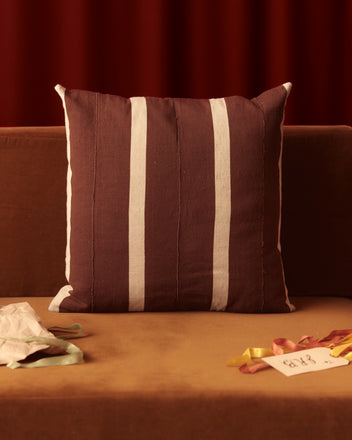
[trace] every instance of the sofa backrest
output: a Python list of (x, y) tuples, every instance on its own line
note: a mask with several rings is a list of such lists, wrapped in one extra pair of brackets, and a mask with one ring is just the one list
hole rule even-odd
[[(345, 126), (286, 126), (284, 130), (282, 165), (282, 214), (281, 245), (287, 285), (290, 295), (352, 295), (352, 205), (351, 201), (352, 187), (352, 128)], [(65, 127), (1, 127), (0, 135), (0, 296), (53, 296), (65, 283), (66, 211), (66, 175), (67, 169)]]
[(65, 282), (64, 270), (65, 265), (66, 219), (66, 179), (67, 169), (65, 132), (64, 127), (30, 128), (0, 128), (0, 296), (53, 296)]
[(282, 252), (288, 289), (291, 294), (339, 296), (352, 296), (352, 134), (352, 127), (344, 126), (286, 126), (284, 134), (282, 169)]

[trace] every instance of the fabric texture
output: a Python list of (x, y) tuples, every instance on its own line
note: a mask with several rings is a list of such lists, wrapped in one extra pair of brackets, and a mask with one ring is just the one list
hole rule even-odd
[[(27, 300), (40, 316), (45, 327), (56, 325), (64, 327), (80, 321), (88, 337), (77, 340), (77, 344), (85, 354), (83, 363), (65, 367), (13, 371), (5, 367), (0, 368), (0, 421), (2, 438), (14, 440), (63, 440), (95, 440), (120, 438), (126, 440), (174, 440), (214, 439), (233, 440), (235, 432), (238, 438), (257, 439), (259, 434), (262, 438), (276, 440), (349, 439), (352, 426), (351, 410), (352, 400), (352, 365), (288, 378), (272, 369), (264, 370), (254, 375), (244, 375), (237, 369), (226, 366), (229, 359), (240, 354), (249, 346), (267, 347), (275, 337), (285, 337), (295, 341), (306, 334), (318, 337), (326, 335), (333, 329), (351, 328), (352, 302), (349, 298), (327, 297), (292, 297), (298, 311), (288, 314), (242, 314), (203, 312), (99, 314), (52, 314), (47, 309), (51, 298), (31, 298)], [(9, 304), (13, 299), (0, 298), (0, 305)]]
[[(352, 128), (348, 126), (283, 126), (282, 174), (282, 205), (281, 244), (286, 283), (290, 295), (352, 296), (352, 278), (349, 271), (352, 266), (352, 236), (350, 232), (352, 221), (352, 212), (350, 198), (352, 191)], [(67, 165), (65, 131), (64, 127), (0, 127), (0, 242), (0, 297), (13, 297), (54, 296), (65, 283), (66, 210), (66, 185)]]
[(50, 306), (51, 311), (92, 312), (158, 311), (177, 310), (210, 310), (236, 312), (288, 312), (294, 309), (287, 297), (280, 251), (281, 179), (280, 169), (284, 108), (291, 83), (270, 90), (251, 100), (237, 96), (210, 100), (145, 98), (141, 97), (127, 99), (117, 96), (56, 87), (62, 98), (66, 117), (68, 163), (67, 188), (67, 229), (66, 274), (69, 284), (62, 288)]
[(282, 162), (282, 184), (283, 188), (282, 211), (282, 256), (285, 269), (286, 282), (291, 295), (352, 296), (352, 279), (351, 275), (352, 261), (352, 206), (350, 198), (352, 191), (352, 126), (286, 126)]
[(0, 296), (8, 297), (29, 296), (54, 296), (65, 281), (65, 253), (66, 229), (65, 200), (67, 163), (65, 145), (65, 132), (63, 127), (0, 127), (0, 134)]

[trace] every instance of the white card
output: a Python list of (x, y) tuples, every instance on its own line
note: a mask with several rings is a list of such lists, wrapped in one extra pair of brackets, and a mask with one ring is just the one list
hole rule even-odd
[(331, 351), (329, 348), (323, 347), (317, 347), (319, 348), (314, 348), (281, 355), (266, 357), (262, 359), (264, 361), (280, 372), (287, 376), (291, 376), (304, 373), (318, 371), (341, 366), (348, 365), (349, 361), (341, 357), (336, 358), (330, 355)]

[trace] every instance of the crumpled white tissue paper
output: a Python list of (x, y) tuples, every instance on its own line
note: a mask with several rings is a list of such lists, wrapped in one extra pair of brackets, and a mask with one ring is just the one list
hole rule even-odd
[(3, 338), (14, 338), (18, 339), (36, 336), (48, 338), (55, 338), (55, 336), (42, 325), (39, 317), (31, 306), (25, 301), (20, 303), (15, 303), (0, 307), (0, 364), (7, 364), (10, 362), (24, 360), (30, 355), (38, 351), (43, 350), (51, 354), (63, 352), (60, 347), (51, 347), (34, 341), (30, 342), (15, 341)]

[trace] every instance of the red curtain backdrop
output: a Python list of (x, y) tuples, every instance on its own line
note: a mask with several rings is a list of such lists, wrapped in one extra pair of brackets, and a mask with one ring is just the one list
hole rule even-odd
[(60, 125), (64, 123), (61, 103), (53, 88), (58, 82), (69, 88), (81, 88), (122, 95), (176, 96), (204, 98), (240, 94), (250, 98), (266, 89), (287, 81), (292, 81), (294, 86), (288, 103), (286, 124), (352, 124), (352, 0), (73, 0), (0, 0), (0, 84), (1, 90), (0, 125)]

